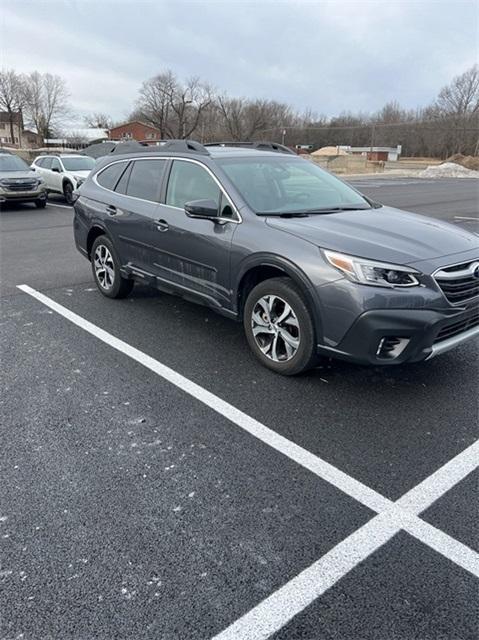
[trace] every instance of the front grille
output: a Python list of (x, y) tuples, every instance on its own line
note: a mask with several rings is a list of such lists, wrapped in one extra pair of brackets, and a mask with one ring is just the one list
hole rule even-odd
[(6, 182), (2, 183), (4, 187), (10, 191), (31, 191), (37, 187), (37, 180), (30, 180), (28, 181)]
[(479, 295), (479, 261), (475, 260), (470, 262), (443, 268), (436, 272), (434, 278), (449, 302), (456, 304), (462, 303), (471, 299)]
[(434, 343), (440, 342), (464, 332), (479, 325), (479, 311), (476, 310), (473, 314), (470, 314), (443, 327), (439, 332), (434, 340)]

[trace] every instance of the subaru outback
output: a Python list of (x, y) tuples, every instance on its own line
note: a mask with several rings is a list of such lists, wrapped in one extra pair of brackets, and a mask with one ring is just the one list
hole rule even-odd
[(102, 158), (81, 187), (74, 208), (74, 235), (77, 249), (91, 261), (93, 276), (100, 293), (112, 299), (126, 296), (137, 281), (205, 305), (226, 316), (242, 322), (250, 348), (263, 364), (277, 373), (295, 375), (314, 366), (321, 355), (367, 364), (388, 365), (427, 360), (475, 337), (479, 332), (479, 236), (450, 224), (375, 203), (329, 173), (277, 145), (203, 145), (190, 141), (169, 141), (162, 146), (139, 148), (137, 152)]
[(47, 201), (47, 194), (44, 182), (41, 177), (36, 176), (24, 160), (18, 156), (0, 148), (0, 207), (12, 203), (32, 202), (39, 208), (45, 208)]

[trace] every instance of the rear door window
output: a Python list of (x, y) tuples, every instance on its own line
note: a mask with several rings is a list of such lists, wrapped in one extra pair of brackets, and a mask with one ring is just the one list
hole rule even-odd
[(111, 165), (100, 171), (96, 178), (98, 184), (106, 189), (113, 190), (126, 167), (128, 163), (127, 160), (123, 162), (118, 162)]
[(149, 160), (138, 160), (134, 161), (129, 178), (126, 195), (154, 202), (158, 202), (160, 193), (161, 183), (166, 164), (166, 160), (162, 159), (153, 159)]
[(56, 158), (52, 158), (51, 169), (57, 169), (62, 172), (62, 168), (60, 163), (58, 159)]

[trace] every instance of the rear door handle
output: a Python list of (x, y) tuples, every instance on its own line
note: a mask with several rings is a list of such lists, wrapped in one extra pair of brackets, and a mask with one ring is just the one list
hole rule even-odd
[(157, 230), (161, 232), (165, 232), (168, 231), (169, 227), (169, 226), (166, 220), (161, 219), (157, 221), (156, 222), (156, 226)]
[(108, 205), (106, 208), (106, 211), (109, 216), (113, 216), (117, 214), (117, 209), (116, 207), (112, 205)]

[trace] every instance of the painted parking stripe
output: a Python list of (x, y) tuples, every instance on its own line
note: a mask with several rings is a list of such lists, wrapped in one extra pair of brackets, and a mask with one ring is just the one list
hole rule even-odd
[(427, 509), (438, 499), (476, 469), (479, 465), (479, 441), (476, 441), (421, 482), (401, 497), (395, 504), (418, 515)]
[(393, 505), (393, 502), (367, 486), (262, 424), (227, 402), (141, 351), (119, 339), (39, 292), (26, 285), (18, 285), (19, 289), (33, 297), (71, 322), (152, 371), (214, 410), (255, 437), (341, 490), (375, 512), (379, 512)]
[(391, 539), (399, 530), (395, 521), (390, 519), (385, 511), (355, 531), (317, 561), (268, 597), (222, 632), (215, 636), (212, 640), (265, 640), (283, 627), (354, 568)]
[(60, 204), (57, 203), (52, 201), (48, 201), (48, 205), (51, 206), (60, 208), (64, 208), (70, 210), (72, 213), (73, 211), (73, 207), (71, 206)]
[(17, 287), (71, 322), (147, 368), (205, 404), (261, 441), (290, 458), (379, 514), (343, 541), (310, 567), (294, 578), (217, 636), (214, 640), (229, 640), (234, 638), (243, 640), (267, 638), (303, 609), (398, 532), (403, 529), (479, 578), (479, 554), (421, 519), (416, 515), (432, 504), (479, 465), (479, 441), (454, 458), (395, 503), (318, 457), (280, 435), (205, 389), (144, 353), (119, 339), (27, 285)]
[(409, 533), (477, 577), (479, 577), (479, 554), (450, 536), (407, 512), (394, 509), (382, 512), (358, 529), (309, 567), (288, 582), (224, 630), (210, 640), (266, 640), (283, 627), (347, 574), (402, 530)]

